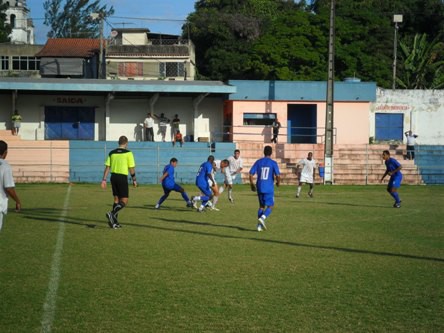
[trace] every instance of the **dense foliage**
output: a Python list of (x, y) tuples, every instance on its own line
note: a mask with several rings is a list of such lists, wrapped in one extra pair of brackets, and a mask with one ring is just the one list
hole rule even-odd
[[(189, 15), (184, 31), (189, 34), (196, 46), (196, 59), (200, 79), (214, 79), (221, 80), (236, 79), (323, 80), (327, 79), (327, 67), (330, 11), (330, 0), (297, 1), (285, 0), (200, 0), (195, 3), (195, 12)], [(336, 0), (335, 31), (335, 76), (340, 80), (354, 75), (365, 81), (375, 81), (381, 87), (391, 87), (393, 79), (394, 33), (393, 14), (403, 14), (403, 22), (399, 24), (398, 35), (398, 46), (403, 45), (402, 52), (398, 52), (398, 74), (399, 86), (405, 88), (423, 88), (440, 87), (438, 83), (443, 81), (443, 49), (433, 45), (444, 38), (444, 2), (440, 0), (423, 1), (419, 0)], [(422, 35), (422, 43), (434, 51), (433, 56), (422, 54), (429, 59), (424, 63), (429, 74), (421, 85), (410, 84), (417, 73), (411, 70), (412, 61), (404, 51), (414, 48), (416, 34)], [(437, 77), (431, 77), (432, 72)]]
[(46, 0), (43, 4), (45, 11), (45, 19), (44, 24), (51, 28), (47, 36), (50, 38), (97, 38), (101, 32), (99, 27), (100, 21), (91, 17), (91, 13), (99, 13), (104, 17), (108, 17), (114, 13), (114, 9), (112, 6), (108, 9), (106, 5), (100, 5), (100, 0), (66, 0), (63, 6), (62, 0)]
[(5, 1), (0, 1), (0, 43), (9, 42), (10, 40), (9, 36), (11, 32), (11, 27), (9, 24), (5, 24), (6, 20), (6, 14), (5, 12), (8, 7)]

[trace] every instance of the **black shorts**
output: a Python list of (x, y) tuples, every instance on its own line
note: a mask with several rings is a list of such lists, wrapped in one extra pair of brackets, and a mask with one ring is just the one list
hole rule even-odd
[(111, 174), (110, 180), (112, 186), (113, 196), (116, 196), (120, 198), (128, 198), (129, 196), (128, 176), (127, 175), (117, 174)]

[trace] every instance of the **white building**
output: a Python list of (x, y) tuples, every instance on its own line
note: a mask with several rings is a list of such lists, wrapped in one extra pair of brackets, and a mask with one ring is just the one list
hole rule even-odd
[(34, 26), (32, 20), (28, 16), (30, 11), (27, 7), (26, 0), (11, 0), (5, 2), (8, 7), (6, 11), (6, 23), (11, 25), (12, 31), (10, 36), (12, 44), (34, 44)]

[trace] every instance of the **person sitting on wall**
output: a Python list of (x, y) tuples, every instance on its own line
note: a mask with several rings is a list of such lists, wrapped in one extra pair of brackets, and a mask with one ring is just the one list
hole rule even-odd
[(180, 130), (177, 130), (176, 135), (175, 133), (174, 138), (172, 144), (174, 147), (175, 145), (175, 143), (178, 142), (180, 143), (180, 147), (184, 146), (183, 145), (183, 141), (184, 142), (182, 134), (181, 135)]

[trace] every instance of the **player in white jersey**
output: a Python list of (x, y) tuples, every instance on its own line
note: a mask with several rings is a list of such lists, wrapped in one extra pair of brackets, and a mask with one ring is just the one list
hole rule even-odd
[(313, 197), (314, 181), (315, 177), (316, 163), (312, 156), (312, 152), (309, 152), (307, 158), (303, 159), (298, 163), (297, 167), (297, 171), (299, 178), (299, 184), (297, 190), (296, 197), (299, 198), (301, 190), (303, 184), (305, 183), (309, 184), (310, 188), (308, 194), (311, 197)]
[(218, 211), (219, 209), (215, 207), (219, 199), (220, 194), (216, 180), (216, 174), (217, 172), (221, 172), (223, 174), (224, 178), (224, 185), (228, 178), (229, 179), (231, 180), (231, 176), (229, 172), (229, 168), (228, 167), (229, 163), (227, 159), (223, 159), (225, 160), (214, 160), (213, 165), (213, 169), (212, 174), (215, 181), (214, 183), (210, 183), (210, 179), (209, 182), (210, 188), (212, 189), (213, 193), (212, 205), (211, 209), (214, 210)]
[(8, 195), (16, 202), (16, 212), (19, 212), (21, 209), (21, 202), (15, 190), (15, 183), (13, 177), (12, 170), (9, 164), (5, 159), (7, 155), (8, 147), (6, 142), (0, 139), (0, 231), (3, 223), (3, 216), (7, 214), (8, 204)]
[(218, 190), (221, 194), (223, 192), (225, 188), (228, 188), (228, 197), (230, 202), (234, 204), (234, 201), (232, 195), (233, 183), (235, 180), (238, 174), (240, 174), (243, 169), (243, 162), (241, 157), (240, 156), (240, 150), (236, 149), (233, 156), (228, 157), (227, 159), (229, 163), (229, 171), (232, 179), (223, 184), (225, 185)]

